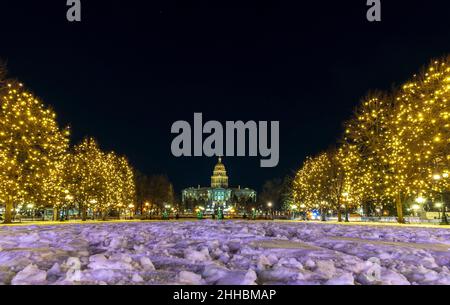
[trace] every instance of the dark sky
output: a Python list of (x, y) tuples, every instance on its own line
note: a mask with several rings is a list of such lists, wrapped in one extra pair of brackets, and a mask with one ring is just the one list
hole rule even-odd
[(340, 136), (342, 122), (351, 115), (352, 110), (369, 90), (386, 90), (405, 81), (431, 59), (450, 53), (450, 22), (448, 1), (418, 1), (382, 0), (382, 23), (369, 23), (366, 19), (366, 0), (326, 1), (208, 1), (146, 1), (82, 0), (82, 23), (69, 23), (66, 19), (66, 1), (16, 1), (0, 1), (0, 58), (6, 61), (10, 76), (20, 79), (44, 101), (54, 107), (62, 124), (71, 124), (75, 143), (87, 134), (96, 137), (104, 149), (127, 155), (134, 166), (146, 173), (166, 173), (175, 185), (177, 192), (183, 187), (200, 184), (207, 186), (215, 160), (204, 157), (172, 157), (170, 150), (171, 139), (170, 128), (175, 120), (193, 121), (193, 112), (202, 112), (205, 120), (280, 120), (280, 162), (276, 168), (259, 168), (259, 157), (224, 158), (232, 184), (259, 188), (266, 179), (284, 176), (300, 166), (306, 155), (315, 154), (325, 149)]

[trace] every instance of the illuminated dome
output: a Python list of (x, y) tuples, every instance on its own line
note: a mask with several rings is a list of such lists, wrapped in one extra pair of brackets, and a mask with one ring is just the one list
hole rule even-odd
[(222, 162), (221, 157), (219, 157), (218, 162), (215, 166), (213, 172), (213, 176), (211, 176), (211, 187), (214, 188), (227, 188), (228, 186), (228, 178), (224, 164)]
[(214, 174), (217, 173), (225, 172), (226, 175), (226, 170), (224, 165), (221, 161), (221, 157), (219, 157), (218, 162), (215, 166), (214, 169)]
[(240, 186), (236, 187), (229, 187), (227, 172), (220, 156), (217, 163), (214, 167), (212, 176), (211, 177), (211, 187), (202, 187), (199, 185), (196, 187), (190, 187), (182, 190), (182, 202), (188, 211), (194, 213), (198, 207), (203, 207), (205, 213), (209, 214), (216, 213), (220, 209), (225, 213), (231, 213), (229, 209), (232, 208), (237, 210), (248, 208), (250, 204), (254, 205), (256, 201), (256, 191), (247, 187), (241, 188)]

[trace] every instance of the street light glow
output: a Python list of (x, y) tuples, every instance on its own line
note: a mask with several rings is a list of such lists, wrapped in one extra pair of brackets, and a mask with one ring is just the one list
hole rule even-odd
[(427, 200), (421, 196), (420, 196), (416, 198), (416, 202), (420, 204), (422, 204)]

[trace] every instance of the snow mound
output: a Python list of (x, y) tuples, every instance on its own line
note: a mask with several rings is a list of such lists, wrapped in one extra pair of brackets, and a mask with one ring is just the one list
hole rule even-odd
[(259, 221), (205, 221), (161, 222), (116, 222), (97, 224), (79, 224), (59, 226), (3, 226), (0, 238), (0, 283), (19, 285), (24, 284), (190, 284), (231, 285), (275, 284), (378, 285), (422, 285), (439, 284), (450, 285), (450, 256), (448, 250), (450, 246), (450, 230), (443, 228), (421, 228), (417, 227), (342, 225), (318, 223)]
[(32, 264), (31, 264), (19, 272), (15, 275), (11, 282), (11, 284), (16, 285), (26, 285), (41, 284), (45, 284), (46, 282), (47, 272), (39, 269), (36, 265)]

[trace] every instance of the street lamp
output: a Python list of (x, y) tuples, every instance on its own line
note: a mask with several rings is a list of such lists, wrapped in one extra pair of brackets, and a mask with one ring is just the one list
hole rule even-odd
[(380, 214), (381, 210), (378, 206), (376, 209), (375, 209), (379, 216), (380, 218), (381, 216), (381, 212)]
[(415, 201), (419, 204), (421, 204), (425, 203), (426, 199), (421, 196), (417, 197)]
[(272, 217), (272, 202), (268, 202), (267, 205), (269, 209), (270, 217), (271, 219)]
[(348, 213), (347, 205), (349, 194), (348, 192), (343, 192), (342, 195), (344, 197), (343, 199), (344, 205), (343, 209), (344, 207), (345, 221), (345, 222), (349, 222)]
[(292, 215), (292, 219), (295, 219), (295, 213), (298, 208), (299, 207), (295, 204), (291, 204), (290, 209), (291, 207)]
[(130, 220), (133, 216), (133, 212), (134, 204), (129, 204), (128, 207), (130, 210)]
[(30, 211), (32, 218), (33, 221), (34, 219), (34, 214), (33, 212), (34, 204), (30, 203), (31, 204), (27, 204), (27, 207)]
[(416, 216), (417, 214), (417, 212), (420, 208), (421, 207), (417, 204), (413, 204), (411, 207), (415, 214)]
[(419, 217), (419, 210), (422, 210), (423, 213), (424, 209), (423, 211), (423, 205), (427, 200), (427, 199), (419, 195), (420, 196), (416, 198), (416, 203), (419, 203), (413, 205), (412, 208), (414, 211), (416, 217)]
[[(444, 197), (442, 192), (440, 192), (442, 203), (438, 206), (441, 207), (442, 207), (442, 215), (441, 224), (447, 225), (448, 223), (448, 221), (446, 213), (446, 205), (444, 201)], [(433, 179), (437, 182), (441, 179), (441, 175), (437, 173), (433, 175)], [(443, 178), (448, 178), (449, 176), (448, 172), (444, 172), (442, 175)], [(437, 206), (437, 204), (434, 205)]]

